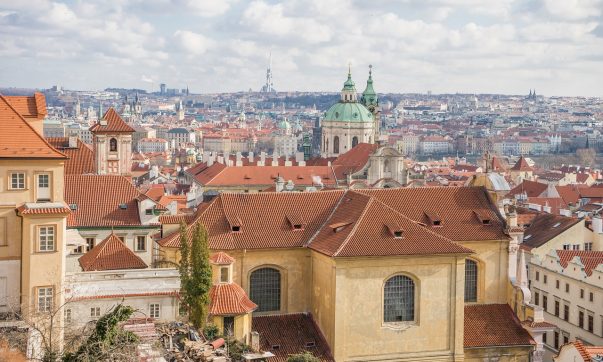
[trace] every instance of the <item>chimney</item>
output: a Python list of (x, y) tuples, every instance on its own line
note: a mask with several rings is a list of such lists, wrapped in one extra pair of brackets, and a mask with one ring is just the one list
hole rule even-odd
[(258, 332), (254, 331), (252, 331), (251, 334), (251, 341), (250, 346), (252, 351), (257, 352), (261, 351), (260, 350), (260, 336)]
[(284, 165), (288, 167), (292, 166), (292, 161), (290, 160), (289, 159), (287, 155), (285, 155), (285, 161)]
[(265, 164), (266, 155), (264, 151), (260, 152), (260, 159), (258, 163), (258, 166), (264, 166)]
[(242, 166), (242, 157), (241, 152), (237, 152), (236, 155), (235, 166), (239, 167)]
[(273, 153), (272, 162), (271, 166), (278, 166), (278, 157), (276, 153)]
[(516, 211), (513, 209), (506, 214), (507, 221), (507, 225), (512, 228), (517, 227), (518, 225), (518, 219)]
[(250, 151), (248, 155), (248, 159), (250, 164), (252, 164), (254, 161), (254, 152), (252, 151)]
[(597, 233), (598, 234), (602, 234), (603, 232), (603, 220), (599, 214), (594, 214), (592, 218), (592, 226), (593, 232)]
[(279, 175), (279, 177), (278, 175), (275, 181), (275, 184), (276, 192), (282, 192), (284, 189), (285, 182), (283, 178)]
[(300, 162), (304, 161), (304, 153), (302, 152), (296, 152), (295, 156), (295, 160), (298, 165), (300, 164)]
[(543, 211), (550, 214), (552, 210), (552, 208), (548, 205), (548, 201), (542, 208), (542, 212)]
[(222, 156), (217, 156), (217, 160), (216, 162), (223, 164), (224, 164), (224, 157)]
[(77, 137), (75, 136), (70, 136), (68, 139), (68, 147), (71, 148), (78, 148), (77, 139)]

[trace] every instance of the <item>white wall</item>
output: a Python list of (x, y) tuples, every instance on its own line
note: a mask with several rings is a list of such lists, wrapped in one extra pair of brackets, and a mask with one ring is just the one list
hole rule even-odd
[(5, 260), (0, 262), (0, 288), (3, 288), (0, 291), (0, 312), (6, 312), (10, 311), (12, 307), (18, 306), (19, 302), (18, 296), (20, 295), (20, 276), (21, 268), (19, 260)]

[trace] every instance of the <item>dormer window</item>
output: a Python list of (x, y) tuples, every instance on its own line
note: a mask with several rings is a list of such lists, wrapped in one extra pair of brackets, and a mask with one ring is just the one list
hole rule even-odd
[(227, 217), (229, 224), (230, 224), (231, 232), (236, 233), (241, 232), (242, 223), (239, 217), (233, 217), (235, 218), (229, 217)]
[(341, 231), (351, 224), (351, 222), (338, 222), (340, 223), (335, 223), (328, 226), (331, 228), (332, 228), (333, 232), (336, 233)]
[(393, 233), (395, 238), (402, 238), (403, 236), (403, 235), (402, 231), (396, 231)]
[(437, 227), (442, 226), (442, 221), (440, 216), (435, 212), (428, 211), (424, 211), (424, 213), (428, 219), (431, 225)]
[(490, 214), (481, 210), (474, 210), (474, 213), (476, 217), (481, 223), (483, 225), (491, 225), (491, 219)]
[(308, 341), (310, 342), (306, 342), (305, 347), (308, 348), (315, 347), (316, 345), (315, 341)]
[(389, 221), (391, 222), (387, 222), (385, 226), (386, 226), (389, 232), (394, 238), (399, 239), (403, 238), (403, 231), (399, 224), (398, 223), (394, 221)]
[(77, 204), (69, 204), (69, 206), (70, 210), (75, 211), (77, 210)]
[(121, 209), (125, 209), (123, 210), (127, 209), (127, 204), (123, 203), (121, 204), (119, 204), (119, 208)]
[(241, 227), (240, 226), (236, 226), (234, 225), (232, 226), (231, 227), (231, 231), (234, 232), (239, 232), (241, 231)]
[(298, 213), (294, 212), (286, 213), (286, 217), (289, 224), (294, 231), (299, 230), (303, 230), (304, 228), (305, 223), (303, 219)]

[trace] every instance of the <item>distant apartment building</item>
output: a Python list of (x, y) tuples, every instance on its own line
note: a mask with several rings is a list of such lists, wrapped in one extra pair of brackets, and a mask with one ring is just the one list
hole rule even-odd
[(45, 138), (54, 137), (65, 137), (65, 127), (63, 123), (59, 120), (55, 119), (45, 119), (43, 122), (43, 134)]
[(202, 143), (202, 147), (205, 152), (213, 152), (225, 154), (230, 154), (232, 151), (232, 146), (231, 139), (228, 137), (220, 135), (207, 135), (203, 137)]
[(167, 152), (169, 148), (168, 141), (163, 139), (153, 138), (144, 138), (139, 140), (137, 146), (137, 151), (143, 153)]
[(417, 153), (419, 149), (419, 136), (411, 133), (406, 133), (396, 142), (399, 151), (406, 155), (413, 155)]
[(179, 148), (181, 144), (195, 143), (196, 139), (194, 131), (190, 131), (184, 128), (172, 128), (167, 133), (167, 138), (172, 148)]
[(138, 143), (141, 139), (145, 139), (160, 138), (165, 140), (167, 138), (157, 137), (157, 131), (154, 129), (150, 127), (145, 127), (137, 126), (139, 127), (134, 127), (135, 131), (132, 136), (132, 149), (137, 151), (138, 147)]
[(298, 145), (297, 142), (297, 137), (293, 136), (284, 135), (274, 136), (274, 152), (278, 155), (288, 156), (289, 157), (295, 155), (297, 152)]
[(440, 136), (426, 136), (419, 141), (419, 147), (421, 154), (426, 155), (440, 154), (444, 154), (452, 152), (452, 144), (450, 140), (444, 137)]

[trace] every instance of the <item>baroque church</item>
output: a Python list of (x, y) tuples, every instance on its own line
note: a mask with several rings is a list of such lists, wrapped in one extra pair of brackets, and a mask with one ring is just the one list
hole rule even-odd
[(357, 91), (349, 69), (347, 79), (342, 90), (339, 102), (330, 107), (325, 114), (322, 123), (322, 134), (321, 157), (336, 157), (350, 150), (360, 143), (374, 144), (379, 140), (380, 122), (380, 113), (378, 97), (373, 87), (372, 70), (371, 65), (366, 88), (359, 101)]

